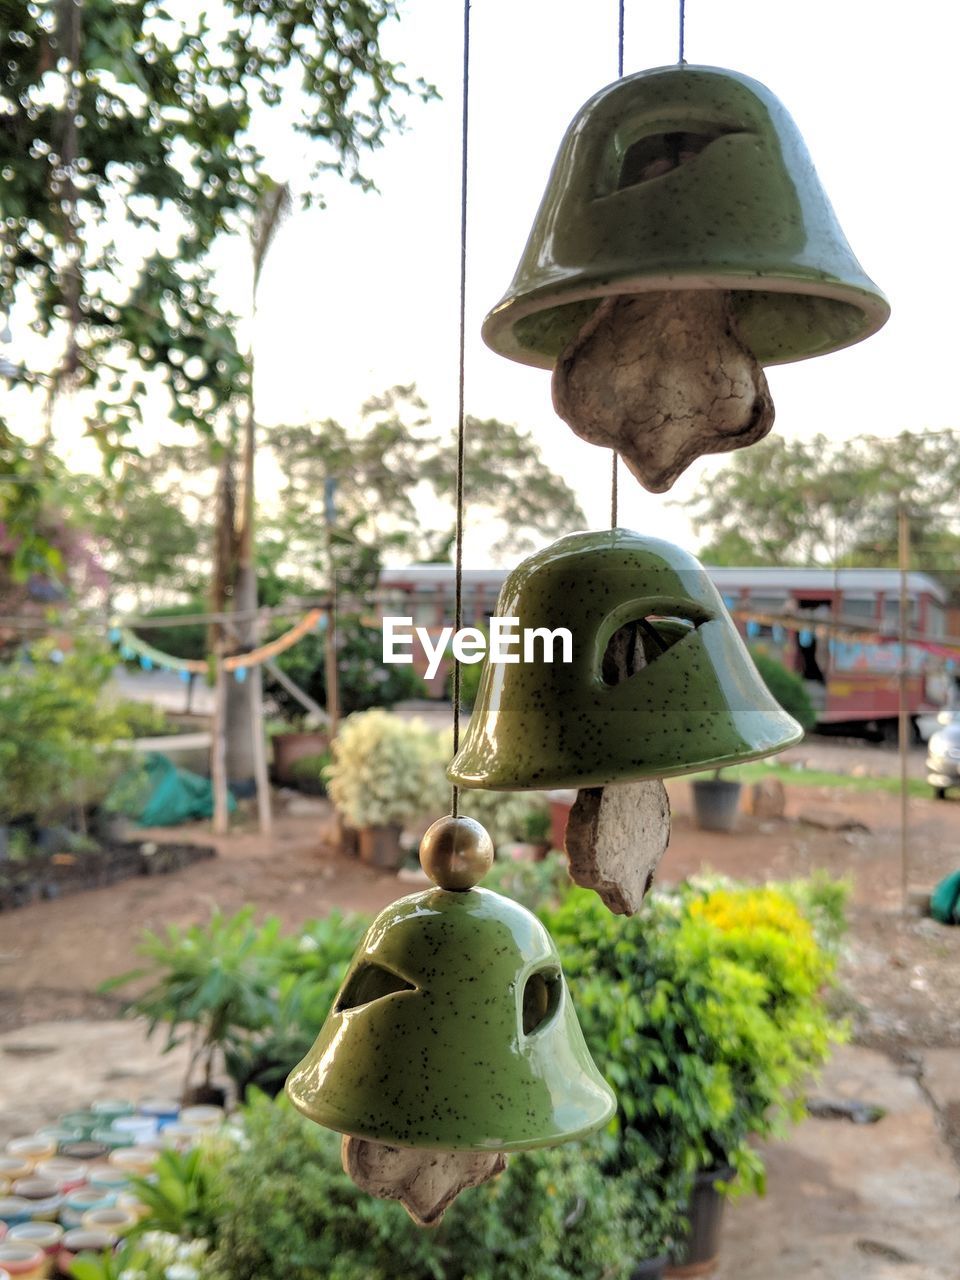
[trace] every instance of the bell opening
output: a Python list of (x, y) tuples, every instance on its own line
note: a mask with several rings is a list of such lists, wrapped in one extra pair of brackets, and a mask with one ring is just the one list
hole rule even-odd
[(559, 1006), (562, 988), (560, 974), (557, 970), (536, 971), (530, 975), (525, 984), (522, 1000), (522, 1027), (525, 1035), (531, 1035), (547, 1024), (556, 1013)]
[(377, 964), (362, 964), (354, 971), (337, 1002), (335, 1011), (339, 1013), (369, 1004), (385, 997), (403, 992), (417, 990), (414, 985), (391, 971)]
[(601, 677), (606, 685), (613, 687), (642, 670), (695, 630), (697, 624), (686, 618), (652, 615), (629, 621), (618, 628), (610, 637), (601, 664)]
[(728, 130), (721, 130), (708, 132), (673, 131), (650, 135), (635, 142), (625, 150), (616, 189), (622, 190), (661, 176), (692, 160)]

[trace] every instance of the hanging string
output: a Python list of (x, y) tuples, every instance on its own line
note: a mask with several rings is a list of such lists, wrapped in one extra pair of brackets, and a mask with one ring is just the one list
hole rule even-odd
[(679, 36), (678, 63), (682, 65), (685, 61), (685, 0), (679, 0)]
[[(616, 528), (618, 521), (618, 452), (614, 450), (612, 456), (611, 473), (610, 524), (611, 528)], [(624, 42), (625, 20), (625, 0), (618, 0), (618, 49), (617, 60), (618, 78), (622, 78), (624, 73)]]
[[(457, 438), (456, 491), (455, 596), (455, 629), (458, 633), (463, 624), (463, 536), (464, 514), (465, 425), (466, 270), (467, 262), (468, 156), (469, 118), (470, 0), (464, 0), (463, 39), (461, 170), (459, 336), (458, 415)], [(455, 755), (459, 749), (461, 709), (461, 663), (455, 656), (453, 691), (453, 749)], [(454, 817), (458, 816), (459, 802), (459, 789), (455, 784), (452, 789), (451, 812)]]

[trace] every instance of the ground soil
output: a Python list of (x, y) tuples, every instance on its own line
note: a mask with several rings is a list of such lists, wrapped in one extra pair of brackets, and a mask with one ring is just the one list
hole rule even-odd
[[(96, 994), (101, 981), (136, 964), (136, 945), (143, 929), (204, 920), (214, 906), (228, 912), (252, 902), (263, 915), (277, 915), (289, 929), (334, 907), (371, 913), (412, 888), (393, 874), (376, 871), (339, 854), (329, 807), (325, 802), (280, 795), (273, 837), (265, 842), (245, 815), (228, 838), (212, 838), (207, 824), (143, 833), (145, 839), (214, 843), (220, 856), (169, 876), (137, 878), (61, 900), (44, 902), (0, 915), (0, 1030), (47, 1018), (113, 1015), (119, 1003)], [(888, 793), (788, 785), (785, 819), (762, 821), (742, 813), (738, 831), (731, 835), (701, 832), (692, 826), (689, 784), (679, 779), (669, 786), (674, 817), (671, 843), (660, 869), (660, 879), (672, 881), (706, 868), (751, 881), (806, 875), (818, 868), (852, 879), (851, 931), (843, 961), (845, 993), (861, 1042), (906, 1055), (913, 1046), (960, 1046), (960, 941), (951, 930), (900, 911), (902, 873), (899, 798)], [(908, 881), (911, 888), (928, 892), (941, 877), (960, 866), (960, 802), (913, 798), (909, 807)], [(858, 766), (874, 771), (893, 754), (832, 744), (804, 750), (811, 766)], [(853, 829), (828, 830), (801, 820), (804, 814), (818, 821), (847, 820)]]

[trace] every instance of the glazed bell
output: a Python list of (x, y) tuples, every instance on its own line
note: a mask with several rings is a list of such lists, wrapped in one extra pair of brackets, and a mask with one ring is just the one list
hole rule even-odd
[(437, 888), (401, 899), (379, 914), (362, 943), (313, 1048), (287, 1079), (287, 1093), (297, 1108), (315, 1122), (349, 1135), (391, 1145), (457, 1151), (508, 1151), (553, 1144), (588, 1134), (612, 1117), (616, 1101), (590, 1058), (561, 970), (559, 955), (547, 931), (527, 909), (482, 887), (456, 891)]
[[(775, 702), (758, 673), (715, 586), (694, 556), (669, 543), (623, 529), (570, 534), (522, 562), (505, 581), (496, 607), (497, 617), (518, 618), (520, 628), (568, 629), (572, 637), (572, 662), (544, 661), (541, 647), (534, 650), (535, 661), (485, 664), (475, 708), (461, 748), (447, 773), (460, 786), (508, 790), (594, 787), (625, 780), (676, 775), (767, 756), (800, 740), (803, 729)], [(611, 683), (603, 675), (608, 643), (627, 623), (640, 623), (645, 665), (627, 678)]]
[(498, 354), (548, 369), (605, 296), (682, 289), (730, 291), (740, 336), (762, 365), (805, 359), (853, 344), (878, 330), (890, 315), (888, 302), (854, 257), (821, 185), (798, 129), (780, 102), (760, 83), (744, 75), (713, 67), (682, 65), (645, 70), (608, 85), (583, 106), (564, 137), (522, 259), (507, 294), (485, 318), (483, 338)]

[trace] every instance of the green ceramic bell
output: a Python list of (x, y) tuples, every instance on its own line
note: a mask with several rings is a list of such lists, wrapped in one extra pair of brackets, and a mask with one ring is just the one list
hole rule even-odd
[(888, 303), (853, 255), (822, 188), (800, 134), (786, 110), (766, 87), (745, 75), (709, 66), (680, 65), (641, 71), (605, 87), (583, 106), (565, 135), (521, 262), (506, 296), (487, 316), (482, 333), (489, 346), (506, 357), (548, 369), (605, 296), (682, 289), (731, 290), (739, 334), (761, 364), (778, 364), (821, 354), (855, 343), (881, 328), (889, 314)]
[[(460, 786), (506, 790), (596, 787), (623, 780), (677, 775), (766, 756), (799, 741), (803, 730), (768, 693), (708, 573), (692, 555), (669, 543), (623, 529), (570, 534), (525, 560), (506, 578), (495, 614), (518, 619), (520, 629), (570, 630), (572, 661), (543, 661), (543, 648), (535, 648), (532, 661), (485, 665), (477, 700), (462, 747), (447, 773)], [(638, 623), (646, 665), (627, 678), (610, 684), (604, 677), (604, 662), (611, 639), (628, 623)], [(554, 659), (563, 656), (555, 643)]]
[[(489, 835), (470, 818), (447, 819), (433, 825), (421, 847), (421, 862), (439, 887), (400, 899), (379, 914), (361, 944), (312, 1050), (290, 1075), (286, 1087), (290, 1100), (310, 1119), (343, 1133), (382, 1143), (454, 1151), (508, 1151), (560, 1143), (589, 1133), (612, 1117), (616, 1101), (590, 1058), (566, 987), (556, 946), (535, 916), (517, 903), (474, 885), (493, 858)], [(466, 854), (459, 847), (467, 836)]]

